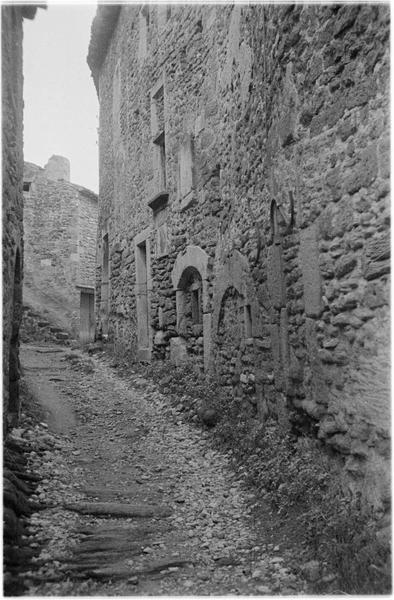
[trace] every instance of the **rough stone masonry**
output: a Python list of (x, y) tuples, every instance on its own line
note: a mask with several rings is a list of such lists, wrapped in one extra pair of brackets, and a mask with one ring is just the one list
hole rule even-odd
[[(48, 321), (57, 329), (63, 329), (56, 335), (80, 337), (83, 342), (94, 340), (94, 301), (97, 219), (97, 195), (88, 189), (70, 182), (70, 164), (67, 158), (61, 156), (53, 155), (43, 169), (31, 163), (24, 163), (24, 226), (25, 234), (24, 257), (24, 303), (26, 308), (32, 308), (40, 315), (48, 315)], [(28, 318), (25, 314), (25, 326)], [(92, 325), (89, 329), (89, 319)]]
[(100, 176), (97, 287), (98, 328), (110, 338), (118, 353), (140, 360), (162, 359), (177, 364), (190, 360), (217, 378), (223, 387), (244, 401), (245, 409), (258, 418), (286, 413), (290, 406), (309, 418), (318, 436), (342, 458), (349, 485), (377, 506), (386, 507), (390, 496), (389, 469), (389, 250), (389, 5), (284, 5), (157, 6), (145, 5), (100, 6), (93, 24), (88, 60), (100, 100)]
[(2, 213), (3, 305), (3, 433), (7, 432), (8, 426), (16, 421), (19, 411), (19, 383), (20, 375), (19, 352), (19, 329), (22, 312), (23, 248), (23, 195), (22, 191), (23, 175), (23, 18), (33, 19), (37, 10), (37, 6), (1, 6), (2, 43)]

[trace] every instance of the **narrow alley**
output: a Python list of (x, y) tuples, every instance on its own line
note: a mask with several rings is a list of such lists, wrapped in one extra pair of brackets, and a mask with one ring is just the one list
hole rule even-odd
[(2, 5), (3, 457), (4, 596), (103, 596), (389, 594), (392, 590), (391, 318), (390, 81), (390, 8), (388, 4), (248, 2), (217, 3), (112, 3), (64, 4), (49, 0), (43, 4), (10, 3)]
[(42, 478), (32, 499), (49, 506), (31, 515), (28, 529), (30, 546), (39, 546), (39, 552), (21, 578), (28, 583), (27, 595), (157, 595), (191, 594), (195, 595), (296, 593), (305, 592), (305, 583), (294, 574), (295, 561), (289, 552), (266, 542), (263, 529), (253, 516), (253, 494), (246, 491), (232, 469), (229, 456), (212, 449), (208, 432), (183, 421), (179, 410), (172, 408), (154, 384), (131, 371), (128, 376), (118, 376), (109, 359), (85, 354), (62, 347), (25, 345), (21, 353), (26, 381), (31, 391), (41, 402), (46, 419), (32, 431), (20, 427), (14, 434), (37, 445), (37, 451), (30, 452), (29, 468)]

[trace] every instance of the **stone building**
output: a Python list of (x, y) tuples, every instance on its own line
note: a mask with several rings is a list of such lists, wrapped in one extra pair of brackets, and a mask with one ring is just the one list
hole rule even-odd
[(70, 182), (70, 165), (68, 159), (54, 154), (43, 169), (31, 163), (25, 163), (23, 186), (24, 204), (25, 251), (24, 264), (24, 304), (46, 318), (54, 331), (59, 330), (56, 336), (65, 336), (65, 331), (84, 342), (93, 341), (95, 328), (94, 305), (97, 217), (97, 195), (90, 190)]
[(100, 101), (100, 181), (98, 229), (97, 300), (99, 324), (119, 353), (141, 360), (162, 359), (178, 364), (189, 359), (217, 377), (223, 388), (242, 399), (246, 410), (258, 418), (296, 411), (326, 444), (342, 456), (349, 482), (377, 505), (389, 499), (389, 249), (389, 7), (384, 5), (260, 5), (129, 5), (100, 7), (93, 23), (88, 59)]
[(25, 6), (9, 5), (1, 7), (2, 35), (2, 210), (3, 272), (3, 428), (7, 431), (7, 426), (17, 417), (19, 410), (19, 381), (20, 377), (19, 354), (19, 329), (22, 311), (23, 245), (23, 88), (23, 18), (33, 19), (37, 9), (35, 5)]

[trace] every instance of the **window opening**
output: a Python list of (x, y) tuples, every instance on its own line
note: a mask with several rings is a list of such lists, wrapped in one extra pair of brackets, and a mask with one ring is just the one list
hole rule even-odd
[(194, 164), (193, 147), (193, 139), (190, 134), (181, 146), (179, 151), (178, 192), (182, 207), (186, 208), (189, 204), (192, 195), (193, 187), (193, 168)]
[(247, 338), (251, 338), (252, 336), (252, 323), (251, 306), (247, 304), (248, 305), (245, 305), (244, 313), (245, 327), (245, 337)]
[(149, 7), (145, 4), (141, 9), (139, 16), (139, 40), (138, 57), (140, 61), (144, 59), (147, 55), (148, 39), (149, 17)]
[(151, 102), (151, 129), (153, 140), (153, 156), (156, 190), (161, 191), (166, 189), (166, 151), (165, 128), (165, 115), (164, 92), (164, 86), (160, 85), (156, 92), (152, 93)]
[(201, 297), (201, 287), (197, 284), (193, 284), (191, 287), (191, 298), (192, 320), (192, 324), (202, 324), (202, 311), (201, 306), (202, 308)]

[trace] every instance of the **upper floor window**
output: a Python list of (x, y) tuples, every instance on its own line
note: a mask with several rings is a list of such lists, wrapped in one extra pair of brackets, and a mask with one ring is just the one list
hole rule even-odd
[(170, 19), (171, 15), (171, 6), (169, 5), (164, 4), (161, 4), (157, 5), (157, 10), (158, 28), (160, 32), (165, 26), (168, 20)]
[(164, 132), (165, 126), (165, 117), (164, 94), (164, 84), (162, 78), (152, 90), (151, 95), (151, 133), (154, 138)]
[(194, 152), (193, 137), (189, 135), (185, 137), (185, 138), (179, 149), (178, 166), (178, 196), (181, 203), (181, 208), (186, 208), (190, 205), (194, 198)]
[(155, 191), (162, 191), (166, 189), (166, 151), (165, 128), (165, 101), (163, 77), (154, 87), (151, 92), (151, 129), (153, 145), (153, 163), (155, 186)]
[(147, 55), (148, 45), (148, 36), (150, 19), (149, 10), (149, 6), (145, 4), (142, 7), (139, 14), (139, 37), (138, 58), (140, 61), (144, 60)]

